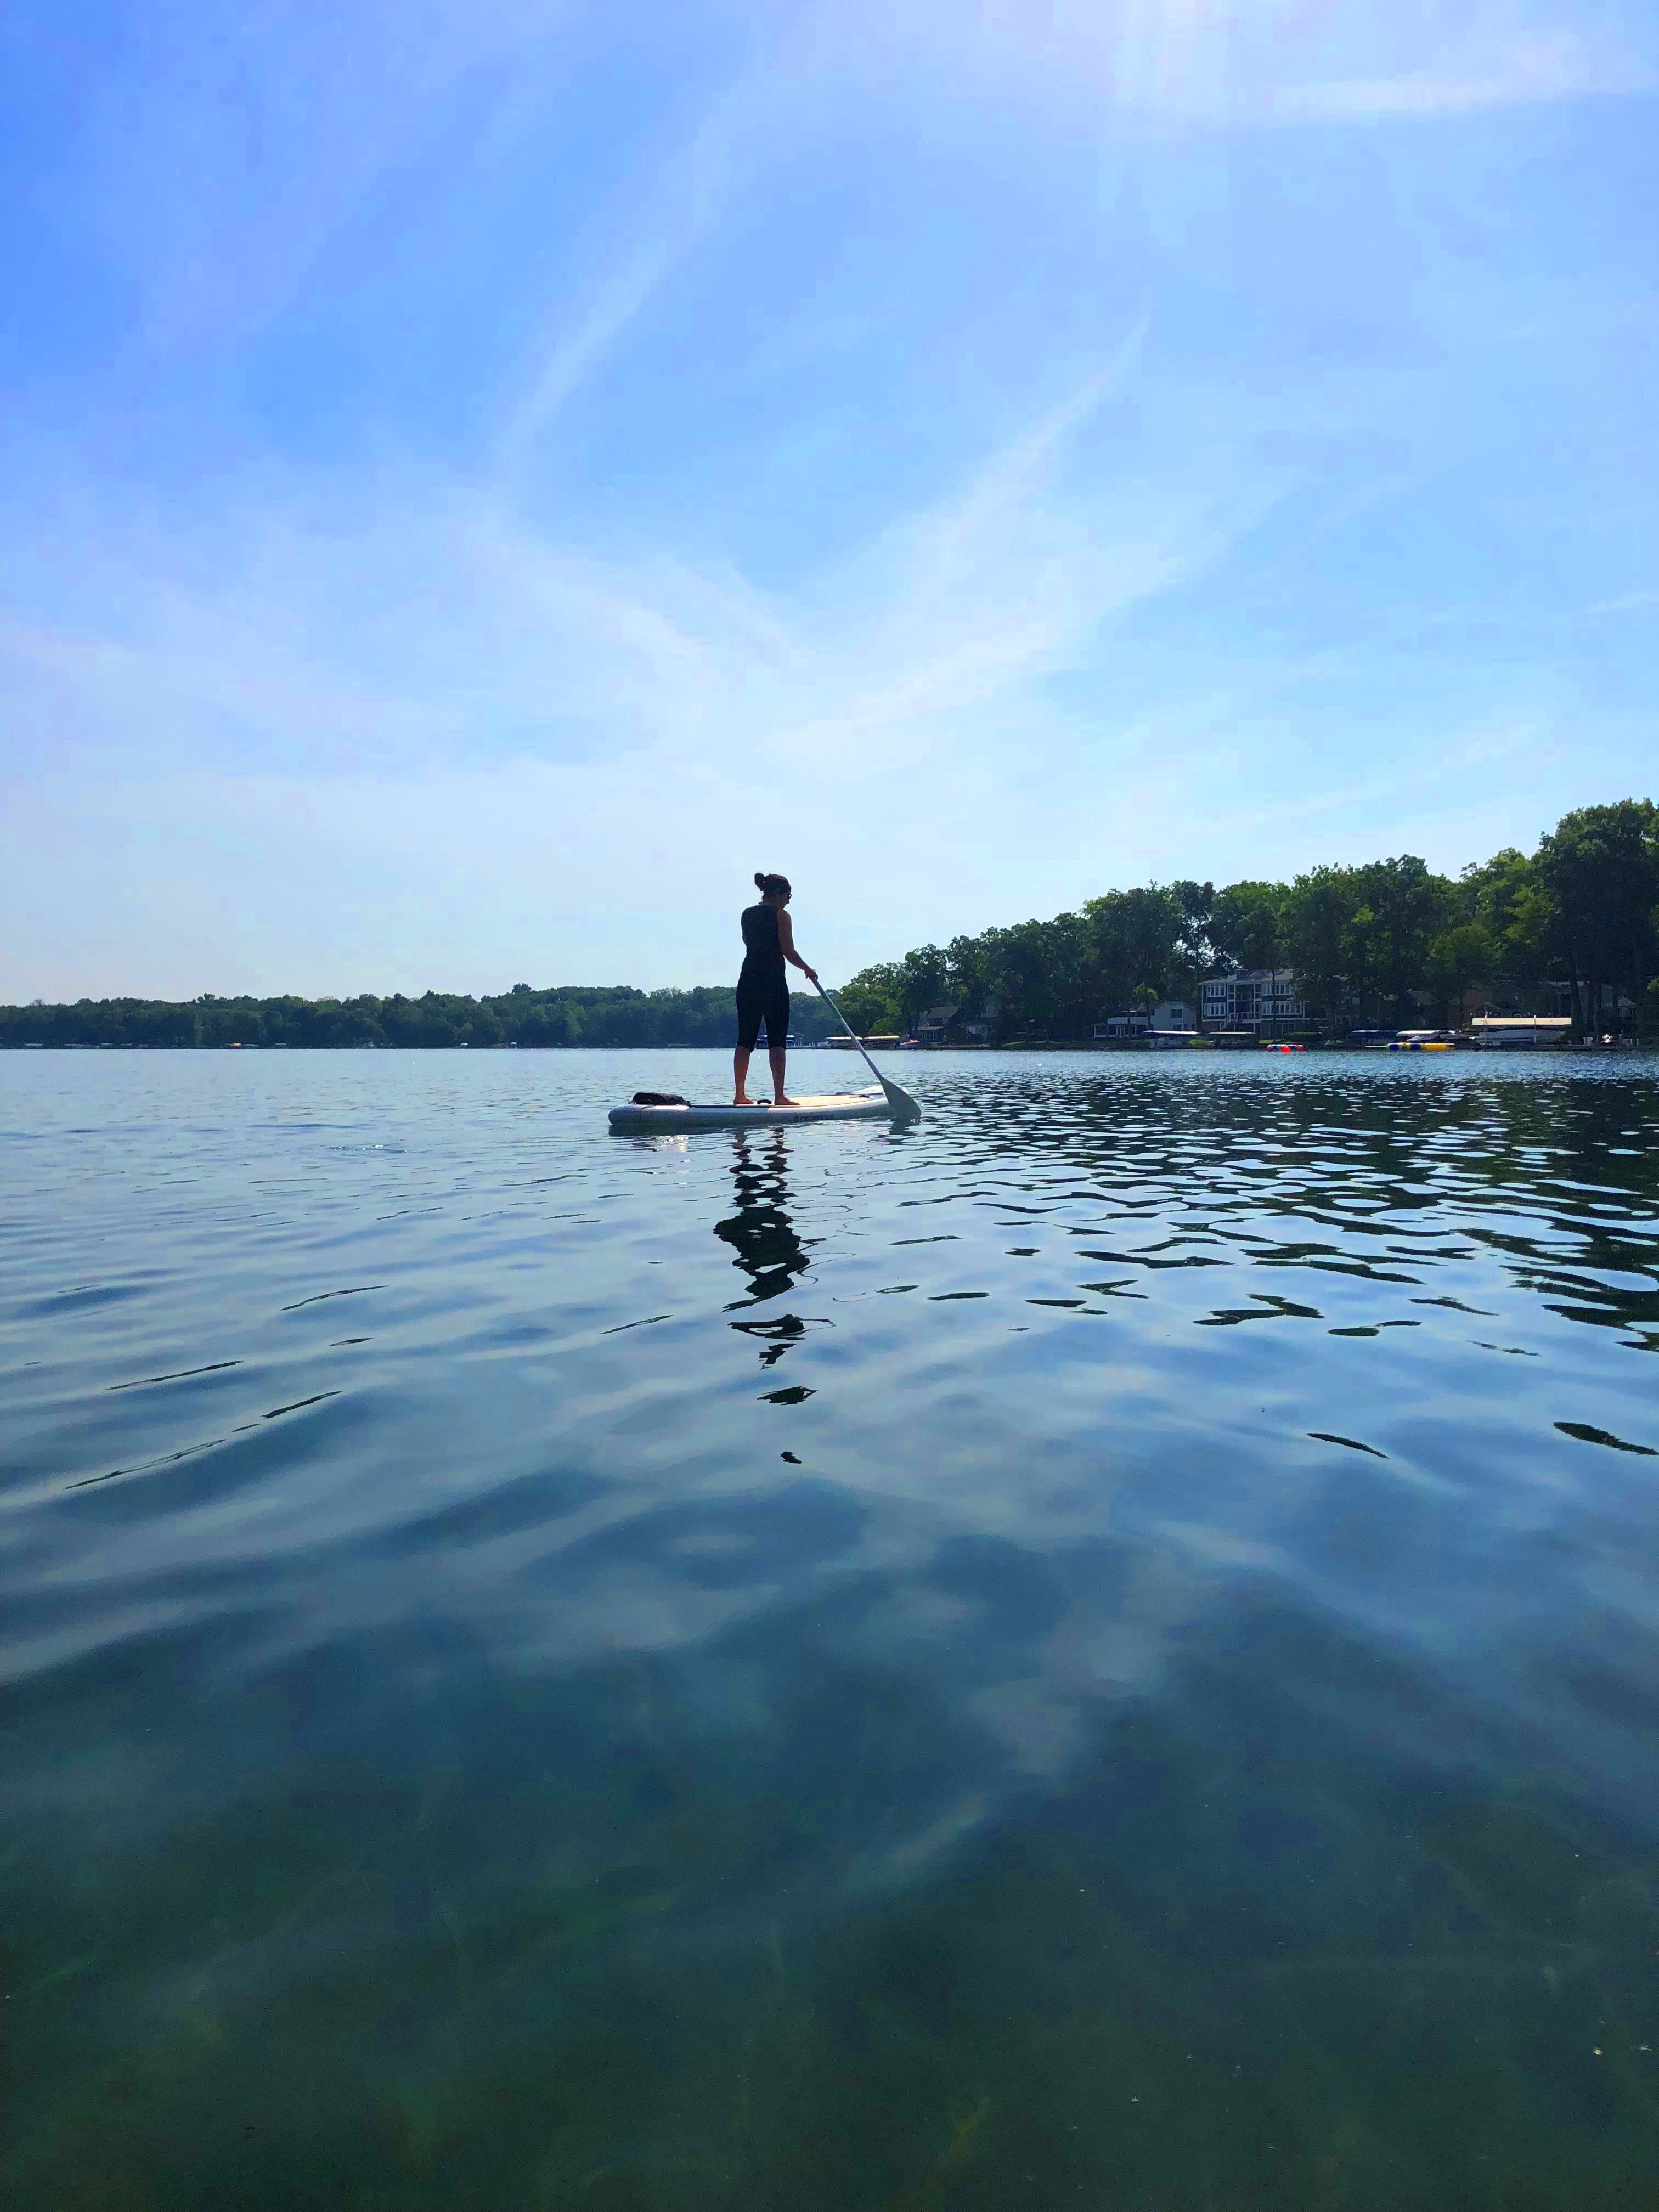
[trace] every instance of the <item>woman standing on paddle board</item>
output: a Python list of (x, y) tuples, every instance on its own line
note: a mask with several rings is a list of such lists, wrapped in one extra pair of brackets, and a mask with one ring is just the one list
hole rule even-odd
[(817, 974), (796, 952), (787, 905), (793, 892), (788, 879), (781, 874), (757, 872), (754, 879), (761, 900), (742, 912), (741, 923), (745, 954), (736, 991), (739, 1035), (734, 1055), (734, 1105), (752, 1104), (745, 1091), (750, 1057), (764, 1020), (775, 1106), (793, 1105), (785, 1088), (786, 1045), (789, 1023), (789, 999), (785, 962), (800, 969), (816, 984)]

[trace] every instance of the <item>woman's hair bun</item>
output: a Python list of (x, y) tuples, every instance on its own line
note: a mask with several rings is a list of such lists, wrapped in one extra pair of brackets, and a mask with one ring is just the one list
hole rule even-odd
[(757, 871), (752, 878), (757, 888), (763, 890), (765, 886), (766, 878), (764, 872)]

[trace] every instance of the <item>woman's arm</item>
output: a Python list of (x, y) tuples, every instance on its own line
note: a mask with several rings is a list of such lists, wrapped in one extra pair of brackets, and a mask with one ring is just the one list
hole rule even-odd
[(817, 973), (798, 954), (793, 943), (792, 921), (787, 909), (780, 908), (778, 912), (778, 927), (780, 945), (786, 960), (801, 969), (814, 983), (817, 981)]

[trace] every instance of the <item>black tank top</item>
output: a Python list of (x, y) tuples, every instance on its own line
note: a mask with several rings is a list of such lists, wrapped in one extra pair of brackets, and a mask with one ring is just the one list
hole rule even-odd
[(784, 962), (779, 933), (777, 908), (760, 902), (744, 910), (740, 919), (745, 950), (742, 975), (751, 981), (775, 981), (784, 979)]

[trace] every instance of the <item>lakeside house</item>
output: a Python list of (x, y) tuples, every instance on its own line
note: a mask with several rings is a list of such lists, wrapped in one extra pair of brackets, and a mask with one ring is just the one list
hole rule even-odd
[(910, 1032), (919, 1043), (936, 1046), (946, 1043), (957, 1009), (956, 1002), (939, 1004), (917, 1012)]
[(1167, 999), (1158, 1001), (1151, 1009), (1121, 1007), (1113, 1010), (1094, 1025), (1093, 1037), (1096, 1042), (1117, 1042), (1134, 1038), (1170, 1035), (1193, 1036), (1198, 1032), (1198, 1011), (1188, 1002)]
[(944, 1002), (916, 1012), (909, 1035), (920, 1045), (939, 1047), (955, 1043), (980, 1044), (989, 1041), (992, 1024), (988, 1018), (957, 1020), (960, 1008), (958, 1002)]
[(1206, 979), (1200, 986), (1200, 1029), (1205, 1032), (1251, 1033), (1258, 1036), (1274, 1036), (1306, 1026), (1307, 1011), (1296, 975), (1290, 969), (1247, 970)]

